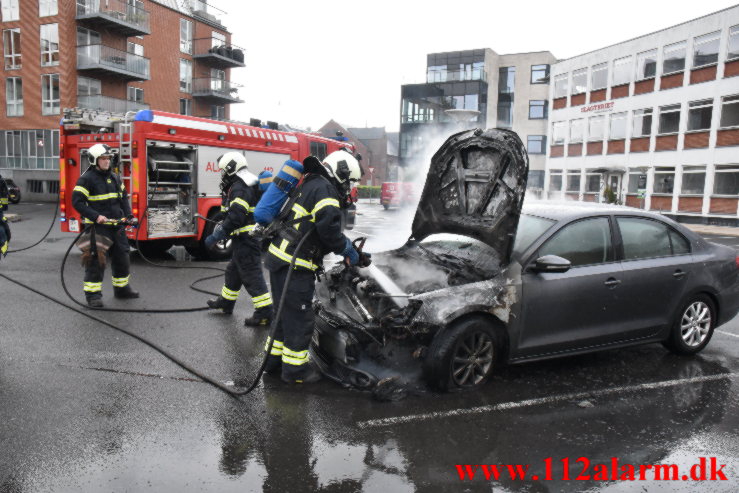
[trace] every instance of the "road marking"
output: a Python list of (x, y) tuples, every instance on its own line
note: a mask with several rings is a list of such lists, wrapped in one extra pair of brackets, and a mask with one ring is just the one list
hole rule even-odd
[(721, 374), (649, 383), (628, 386), (624, 386), (586, 392), (573, 393), (519, 401), (507, 402), (495, 405), (482, 406), (470, 408), (394, 417), (372, 420), (361, 421), (357, 422), (357, 426), (362, 429), (383, 427), (412, 422), (480, 414), (558, 402), (596, 397), (620, 393), (665, 388), (686, 384), (725, 379), (739, 377), (739, 373)]
[(733, 337), (739, 338), (739, 335), (735, 334), (720, 330), (715, 330), (715, 332), (716, 332)]

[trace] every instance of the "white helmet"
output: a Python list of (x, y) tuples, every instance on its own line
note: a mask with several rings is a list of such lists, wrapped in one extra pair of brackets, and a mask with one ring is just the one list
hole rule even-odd
[(231, 151), (222, 155), (218, 160), (218, 166), (222, 172), (229, 176), (233, 176), (238, 171), (245, 168), (248, 168), (248, 164), (244, 155), (235, 151)]
[(94, 166), (97, 165), (98, 158), (105, 156), (110, 156), (112, 160), (115, 153), (113, 149), (109, 146), (105, 144), (98, 143), (89, 148), (87, 155), (89, 163)]
[(330, 154), (324, 159), (323, 164), (328, 167), (334, 178), (340, 183), (344, 183), (347, 181), (359, 181), (362, 175), (362, 171), (358, 160), (348, 152), (343, 150), (339, 150)]

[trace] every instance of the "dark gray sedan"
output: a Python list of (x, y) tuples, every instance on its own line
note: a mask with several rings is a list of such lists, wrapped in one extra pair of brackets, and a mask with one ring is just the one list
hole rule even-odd
[(441, 391), (477, 387), (488, 379), (496, 364), (524, 362), (659, 341), (673, 352), (694, 355), (709, 343), (715, 327), (733, 318), (739, 310), (739, 260), (734, 249), (709, 243), (679, 224), (655, 214), (625, 207), (576, 203), (533, 202), (522, 207), (528, 163), (522, 143), (514, 133), (493, 129), (464, 132), (451, 137), (433, 157), (413, 224), (411, 239), (400, 249), (373, 254), (373, 264), (367, 269), (334, 268), (317, 288), (316, 329), (311, 353), (326, 375), (350, 386), (372, 389), (389, 377), (409, 383), (418, 375)]

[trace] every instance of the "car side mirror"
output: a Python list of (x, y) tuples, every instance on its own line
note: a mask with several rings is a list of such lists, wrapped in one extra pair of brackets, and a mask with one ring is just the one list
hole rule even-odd
[(537, 272), (558, 273), (563, 273), (568, 271), (571, 267), (571, 262), (564, 258), (554, 255), (547, 255), (537, 258), (532, 269)]

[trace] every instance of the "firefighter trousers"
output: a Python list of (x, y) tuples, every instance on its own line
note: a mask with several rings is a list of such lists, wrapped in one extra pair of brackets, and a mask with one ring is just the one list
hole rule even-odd
[[(112, 283), (115, 288), (125, 288), (129, 283), (130, 272), (129, 245), (124, 228), (99, 225), (94, 225), (95, 230), (95, 234), (108, 237), (113, 243), (106, 255), (111, 264), (112, 276)], [(105, 266), (92, 259), (86, 266), (85, 271), (83, 289), (87, 300), (102, 298), (102, 283)]]
[[(312, 307), (312, 303), (315, 290), (315, 273), (304, 269), (294, 269), (285, 296), (281, 316), (274, 335), (274, 343), (268, 361), (267, 369), (271, 372), (276, 371), (280, 364), (283, 378), (294, 380), (298, 380), (305, 376), (309, 369), (308, 365), (309, 359), (308, 351), (314, 328), (314, 313)], [(270, 282), (276, 305), (275, 310), (279, 310), (279, 302), (290, 267), (286, 266), (270, 273)], [(268, 337), (266, 343), (267, 347), (270, 341)]]
[(257, 241), (245, 234), (233, 236), (233, 250), (232, 257), (226, 268), (225, 277), (225, 283), (220, 296), (231, 301), (236, 301), (242, 284), (250, 295), (257, 315), (264, 318), (271, 318), (272, 312), (272, 298), (265, 281), (262, 269), (260, 246)]

